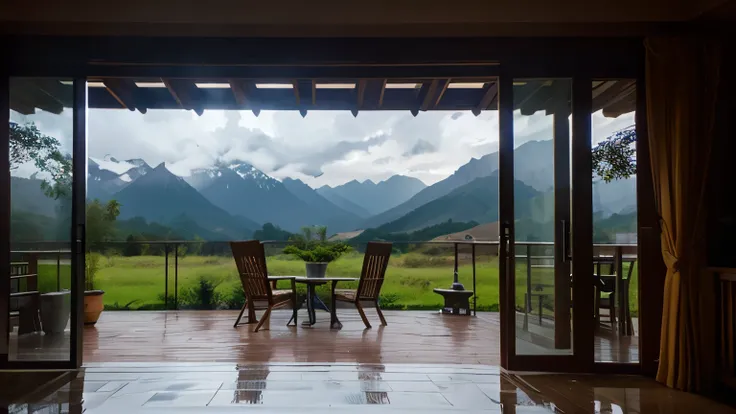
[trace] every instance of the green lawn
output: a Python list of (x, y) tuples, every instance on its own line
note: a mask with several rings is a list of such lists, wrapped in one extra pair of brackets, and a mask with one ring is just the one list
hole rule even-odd
[[(442, 304), (441, 297), (431, 290), (436, 287), (449, 288), (453, 277), (453, 257), (445, 255), (429, 255), (418, 252), (392, 256), (382, 290), (382, 306), (388, 308), (423, 309), (438, 309)], [(96, 287), (105, 291), (104, 301), (107, 307), (122, 307), (132, 302), (130, 308), (144, 307), (149, 308), (162, 307), (165, 287), (164, 257), (158, 256), (123, 257), (113, 256), (101, 258)], [(232, 258), (223, 256), (190, 256), (179, 259), (178, 281), (180, 290), (194, 286), (201, 276), (220, 284), (216, 290), (225, 297), (230, 297), (240, 285)], [(499, 292), (498, 262), (496, 257), (486, 255), (478, 257), (476, 267), (476, 288), (479, 310), (498, 310)], [(330, 264), (327, 273), (336, 276), (360, 277), (363, 256), (357, 253), (351, 253)], [(304, 275), (304, 262), (282, 255), (275, 255), (268, 258), (269, 273), (273, 275)], [(44, 292), (56, 290), (56, 265), (39, 265), (39, 289)], [(526, 267), (523, 263), (517, 264), (516, 291), (516, 307), (523, 307), (526, 284)], [(532, 284), (552, 284), (552, 269), (535, 268), (532, 273)], [(472, 267), (464, 258), (458, 272), (460, 281), (468, 289), (472, 289)], [(638, 291), (635, 287), (638, 271), (633, 271), (630, 293), (631, 313), (636, 315)], [(173, 259), (169, 259), (169, 295), (173, 297), (174, 292), (175, 270)], [(61, 288), (69, 288), (69, 265), (61, 265)], [(329, 286), (318, 287), (318, 294), (327, 297)], [(356, 287), (354, 282), (341, 284), (345, 288)], [(551, 293), (553, 288), (544, 288), (545, 293)], [(284, 288), (289, 282), (280, 282)], [(299, 284), (300, 291), (305, 288)]]

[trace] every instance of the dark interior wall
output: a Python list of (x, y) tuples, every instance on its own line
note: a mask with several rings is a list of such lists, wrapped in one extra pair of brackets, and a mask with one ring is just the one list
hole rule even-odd
[(729, 74), (736, 73), (736, 60), (734, 56), (736, 49), (733, 45), (727, 45), (723, 51), (714, 134), (714, 140), (711, 157), (709, 184), (707, 188), (708, 212), (708, 261), (710, 266), (731, 267), (736, 267), (736, 167), (733, 160), (736, 149), (736, 125), (734, 125), (734, 113), (736, 113), (736, 79)]

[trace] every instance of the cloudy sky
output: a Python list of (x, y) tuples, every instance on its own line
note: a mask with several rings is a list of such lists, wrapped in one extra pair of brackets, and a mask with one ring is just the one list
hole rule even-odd
[[(323, 185), (338, 185), (354, 179), (380, 181), (396, 174), (417, 177), (429, 185), (446, 177), (471, 159), (498, 151), (498, 119), (496, 111), (487, 111), (476, 117), (469, 112), (423, 112), (414, 118), (409, 112), (365, 111), (355, 117), (348, 111), (312, 111), (304, 118), (296, 111), (264, 111), (256, 118), (251, 111), (206, 111), (199, 117), (193, 111), (175, 110), (150, 110), (145, 115), (125, 110), (92, 109), (88, 115), (88, 152), (91, 157), (113, 156), (118, 159), (142, 158), (154, 167), (163, 161), (171, 171), (179, 175), (188, 175), (192, 169), (211, 166), (217, 161), (243, 160), (279, 179), (287, 177), (298, 178), (315, 187)], [(11, 119), (17, 122), (35, 122), (42, 132), (60, 139), (64, 151), (71, 152), (71, 112), (67, 110), (59, 116), (42, 112), (29, 116), (23, 116), (11, 111)], [(532, 116), (522, 116), (517, 112), (515, 116), (515, 146), (531, 140), (546, 140), (552, 138), (552, 118), (539, 112)], [(596, 142), (616, 131), (634, 124), (633, 113), (614, 118), (604, 118), (600, 112), (593, 115), (593, 135)], [(17, 169), (13, 175), (28, 176), (35, 169), (27, 164)]]

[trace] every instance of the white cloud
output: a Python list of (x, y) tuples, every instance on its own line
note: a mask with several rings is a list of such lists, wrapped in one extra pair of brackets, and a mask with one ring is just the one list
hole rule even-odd
[[(191, 169), (211, 166), (218, 160), (229, 161), (237, 159), (249, 162), (266, 173), (280, 179), (287, 177), (298, 178), (313, 186), (338, 185), (354, 179), (379, 181), (396, 174), (415, 176), (430, 185), (446, 177), (474, 157), (478, 158), (498, 150), (498, 115), (496, 111), (487, 111), (476, 117), (468, 112), (423, 112), (414, 118), (408, 111), (361, 111), (357, 118), (347, 111), (310, 111), (305, 119), (296, 111), (263, 111), (258, 118), (249, 111), (205, 111), (201, 118), (191, 111), (175, 110), (150, 110), (145, 115), (125, 110), (90, 109), (88, 117), (88, 149), (90, 157), (101, 158), (110, 155), (119, 159), (142, 158), (153, 166), (165, 161), (170, 170), (179, 175), (187, 175)], [(13, 112), (10, 119), (20, 122), (36, 122), (42, 132), (59, 138), (64, 152), (71, 152), (71, 112), (66, 110), (60, 116), (42, 112), (25, 117)], [(540, 111), (532, 116), (521, 116), (518, 111), (514, 114), (515, 146), (534, 139), (550, 139), (552, 118)], [(599, 112), (592, 115), (594, 142), (634, 123), (633, 114), (625, 114), (618, 118), (606, 118)], [(22, 166), (13, 174), (29, 176), (34, 169)]]

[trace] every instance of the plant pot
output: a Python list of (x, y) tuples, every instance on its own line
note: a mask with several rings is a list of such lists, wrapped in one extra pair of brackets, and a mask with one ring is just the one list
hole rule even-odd
[(326, 262), (305, 262), (306, 274), (307, 278), (324, 278), (325, 276), (328, 263)]
[(90, 291), (85, 291), (84, 302), (84, 307), (85, 325), (93, 326), (98, 320), (100, 315), (104, 308), (104, 304), (103, 299), (104, 291), (100, 290), (92, 290)]

